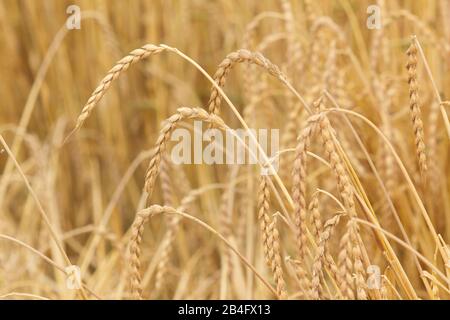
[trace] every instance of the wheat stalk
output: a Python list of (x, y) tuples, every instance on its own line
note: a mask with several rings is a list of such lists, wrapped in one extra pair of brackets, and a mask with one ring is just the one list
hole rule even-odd
[(145, 188), (148, 198), (151, 197), (154, 187), (155, 181), (160, 169), (161, 158), (166, 147), (167, 142), (169, 139), (171, 134), (182, 120), (191, 119), (201, 120), (210, 123), (212, 123), (220, 128), (226, 128), (226, 126), (222, 120), (217, 116), (208, 114), (204, 109), (198, 108), (190, 108), (185, 107), (177, 109), (177, 113), (165, 120), (156, 143), (153, 154), (151, 158), (146, 172), (145, 181)]
[(286, 299), (287, 297), (286, 284), (283, 276), (283, 272), (281, 264), (280, 241), (279, 237), (279, 233), (277, 227), (277, 217), (275, 214), (269, 226), (269, 244), (270, 242), (269, 251), (269, 255), (270, 267), (272, 271), (275, 283), (277, 288), (277, 292), (280, 299)]

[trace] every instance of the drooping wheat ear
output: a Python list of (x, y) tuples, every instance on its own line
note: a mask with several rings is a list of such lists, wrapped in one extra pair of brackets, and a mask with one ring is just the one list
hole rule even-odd
[(152, 44), (147, 44), (140, 48), (133, 50), (126, 56), (117, 62), (114, 67), (110, 69), (106, 76), (102, 80), (92, 94), (83, 108), (77, 120), (74, 132), (80, 129), (84, 122), (109, 88), (114, 80), (115, 80), (132, 65), (152, 55), (160, 53), (166, 49)]
[[(149, 214), (144, 214), (141, 210), (136, 216), (131, 228), (131, 237), (130, 237), (128, 250), (129, 258), (128, 282), (130, 293), (132, 298), (138, 299), (142, 299), (141, 277), (140, 272), (140, 261), (141, 251), (140, 246), (142, 239), (145, 224), (149, 217)], [(152, 209), (156, 211), (156, 208)]]
[(294, 163), (292, 177), (293, 175), (292, 197), (294, 204), (294, 211), (296, 230), (296, 241), (298, 253), (298, 263), (296, 263), (300, 283), (307, 297), (310, 290), (310, 281), (303, 265), (307, 251), (307, 235), (306, 218), (307, 214), (306, 209), (306, 180), (307, 176), (306, 171), (306, 163), (307, 151), (309, 148), (311, 137), (319, 121), (323, 114), (316, 114), (308, 118), (307, 125), (302, 131), (298, 138), (298, 143), (296, 147)]
[(363, 261), (359, 238), (358, 239), (359, 230), (357, 225), (353, 218), (356, 217), (356, 211), (353, 190), (342, 160), (339, 156), (331, 134), (333, 130), (327, 116), (321, 117), (319, 127), (325, 153), (332, 169), (336, 177), (339, 191), (344, 202), (345, 207), (349, 215), (350, 219), (347, 225), (347, 231), (344, 235), (341, 241), (341, 252), (339, 258), (341, 279), (346, 279), (342, 285), (345, 293), (351, 299), (354, 295), (351, 288), (353, 283), (352, 274), (354, 269), (355, 275), (355, 279), (357, 290), (357, 299), (367, 299), (367, 295), (365, 289), (365, 282), (364, 278), (365, 272), (362, 261)]
[(345, 232), (342, 236), (340, 240), (339, 245), (340, 250), (338, 256), (338, 272), (340, 281), (338, 284), (344, 298), (351, 299), (355, 299), (353, 280), (353, 265), (351, 257), (352, 249), (350, 238), (350, 230), (347, 225), (347, 227)]
[[(322, 116), (320, 124), (320, 132), (326, 154), (331, 166), (337, 177), (338, 188), (344, 201), (345, 206), (348, 211), (354, 212), (355, 208), (351, 186), (349, 186), (345, 170), (335, 149), (334, 141), (333, 143), (330, 130), (331, 126), (327, 118), (323, 117)], [(341, 250), (339, 256), (339, 268), (340, 278), (344, 280), (340, 285), (343, 294), (348, 296), (348, 298), (353, 299), (354, 295), (352, 288), (353, 278), (352, 280), (353, 266), (351, 257), (352, 249), (352, 244), (350, 240), (350, 229), (348, 229), (341, 239)], [(350, 212), (349, 215), (354, 216)]]
[(321, 286), (320, 282), (323, 277), (323, 265), (328, 263), (327, 260), (327, 245), (336, 225), (338, 224), (342, 214), (337, 214), (331, 218), (326, 221), (323, 230), (320, 234), (319, 239), (318, 246), (316, 252), (313, 265), (312, 278), (311, 282), (312, 284), (311, 295), (312, 299), (317, 300), (321, 298)]
[(141, 251), (140, 247), (144, 230), (144, 226), (151, 216), (159, 214), (176, 214), (178, 211), (172, 207), (166, 206), (153, 205), (136, 213), (135, 219), (131, 227), (131, 236), (129, 241), (128, 250), (129, 255), (128, 284), (131, 297), (135, 299), (142, 299), (142, 294), (140, 270), (140, 261)]
[[(302, 262), (306, 255), (306, 244), (307, 238), (306, 234), (307, 230), (306, 223), (306, 177), (307, 179), (306, 168), (307, 153), (310, 144), (311, 138), (319, 121), (323, 114), (319, 113), (309, 117), (307, 121), (307, 126), (302, 131), (297, 140), (297, 144), (295, 152), (295, 157), (292, 175), (293, 179), (292, 194), (293, 194), (295, 222), (297, 230), (297, 244), (299, 257), (298, 260)], [(317, 110), (321, 100), (317, 100), (314, 104), (314, 110)]]
[(419, 165), (419, 169), (423, 180), (426, 179), (427, 167), (427, 159), (425, 150), (424, 133), (424, 129), (421, 114), (421, 109), (419, 103), (419, 89), (417, 77), (417, 48), (413, 36), (410, 46), (407, 51), (408, 61), (406, 66), (408, 73), (409, 94), (410, 100), (410, 109), (415, 139), (416, 149)]
[(314, 193), (308, 207), (309, 214), (311, 219), (311, 223), (313, 228), (313, 232), (316, 237), (317, 241), (318, 240), (320, 239), (320, 235), (323, 231), (323, 226), (319, 209), (318, 193), (316, 193), (318, 192)]
[(165, 120), (156, 143), (155, 149), (147, 170), (145, 178), (145, 188), (148, 198), (150, 198), (152, 194), (156, 178), (160, 169), (161, 158), (166, 147), (166, 144), (169, 139), (171, 134), (181, 121), (187, 119), (192, 119), (201, 120), (209, 123), (213, 123), (216, 127), (224, 129), (226, 126), (222, 119), (215, 115), (210, 115), (206, 110), (199, 108), (190, 108), (185, 107), (177, 109), (177, 113)]
[[(285, 77), (277, 66), (272, 63), (260, 53), (250, 51), (245, 49), (241, 49), (227, 55), (225, 59), (220, 63), (216, 72), (213, 77), (217, 84), (221, 87), (224, 87), (227, 75), (235, 64), (245, 62), (257, 65), (263, 68), (271, 75), (284, 81)], [(216, 87), (213, 85), (208, 105), (208, 111), (213, 114), (218, 114), (222, 97)]]
[(277, 293), (280, 299), (286, 299), (287, 297), (286, 284), (283, 276), (283, 272), (281, 263), (280, 242), (279, 237), (279, 233), (277, 227), (277, 217), (275, 214), (269, 226), (269, 244), (270, 242), (269, 255), (270, 267), (272, 271), (275, 283), (276, 283)]
[(271, 267), (272, 262), (269, 255), (270, 249), (270, 226), (271, 220), (269, 215), (270, 205), (270, 193), (268, 183), (268, 177), (265, 175), (261, 175), (259, 183), (258, 202), (258, 218), (260, 223), (260, 227), (262, 236), (262, 242), (265, 260), (267, 266)]
[(293, 199), (295, 207), (294, 213), (295, 217), (295, 222), (297, 229), (297, 244), (299, 256), (299, 260), (303, 261), (306, 254), (306, 243), (307, 239), (306, 232), (306, 180), (307, 176), (306, 171), (306, 163), (307, 151), (309, 148), (310, 140), (314, 129), (313, 125), (316, 125), (317, 119), (311, 122), (302, 132), (299, 137), (296, 149), (296, 154), (293, 171)]
[(339, 271), (339, 269), (334, 260), (332, 256), (328, 251), (326, 248), (324, 255), (324, 262), (329, 271), (329, 275), (333, 278), (336, 283), (339, 284), (343, 283), (344, 280), (341, 277)]
[[(254, 17), (247, 25), (243, 37), (242, 48), (249, 50), (254, 50), (256, 45), (255, 37), (256, 31), (263, 21), (269, 18), (275, 19), (279, 19), (283, 20), (285, 16), (280, 13), (276, 12), (262, 12)], [(258, 91), (263, 87), (258, 80), (259, 76), (258, 72), (256, 72), (256, 66), (253, 64), (247, 64), (245, 67), (245, 72), (243, 76), (243, 93), (246, 103), (252, 105), (257, 100), (258, 96)]]

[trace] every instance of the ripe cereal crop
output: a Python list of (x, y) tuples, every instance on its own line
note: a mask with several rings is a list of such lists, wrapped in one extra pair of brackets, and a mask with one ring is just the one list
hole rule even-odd
[(0, 299), (176, 299), (427, 300), (450, 299), (450, 2), (445, 0), (414, 1), (384, 0), (175, 1), (47, 1), (0, 1), (0, 67)]

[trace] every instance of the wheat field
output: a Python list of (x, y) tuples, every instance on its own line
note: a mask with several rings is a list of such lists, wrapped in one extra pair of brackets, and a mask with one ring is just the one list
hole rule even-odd
[[(198, 0), (142, 1), (22, 1), (0, 0), (0, 299), (356, 299), (450, 299), (450, 0), (378, 0), (368, 1), (344, 0), (214, 1)], [(176, 164), (171, 156), (174, 131), (181, 129), (193, 134), (195, 121), (219, 131), (238, 129), (279, 129), (279, 150), (273, 155), (262, 152), (264, 161), (257, 164)], [(73, 4), (82, 11), (78, 28), (69, 28), (68, 21), (74, 17)], [(271, 155), (278, 160), (276, 170)]]

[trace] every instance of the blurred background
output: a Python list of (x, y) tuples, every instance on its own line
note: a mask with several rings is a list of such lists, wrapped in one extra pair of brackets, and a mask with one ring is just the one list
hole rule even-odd
[[(0, 8), (0, 132), (16, 157), (57, 233), (64, 239), (64, 247), (73, 263), (81, 266), (84, 280), (98, 295), (108, 298), (123, 298), (126, 285), (122, 275), (126, 243), (123, 239), (138, 209), (144, 206), (142, 191), (146, 166), (162, 122), (182, 106), (207, 107), (211, 83), (190, 64), (171, 53), (155, 55), (132, 66), (115, 81), (81, 130), (62, 148), (60, 144), (72, 128), (86, 101), (110, 68), (129, 52), (146, 44), (166, 44), (179, 49), (197, 62), (211, 75), (227, 54), (241, 48), (260, 51), (287, 74), (297, 90), (310, 104), (321, 92), (315, 80), (328, 70), (327, 59), (332, 43), (342, 38), (353, 54), (349, 59), (338, 47), (335, 69), (342, 94), (333, 88), (345, 108), (358, 111), (382, 128), (384, 122), (379, 102), (393, 89), (389, 114), (393, 131), (390, 137), (416, 182), (420, 179), (415, 162), (413, 136), (408, 113), (408, 90), (406, 80), (406, 53), (412, 33), (417, 35), (423, 47), (443, 100), (450, 96), (450, 1), (199, 1), (105, 1), (1, 0)], [(158, 262), (154, 257), (165, 234), (167, 221), (158, 218), (151, 223), (143, 245), (143, 270), (145, 298), (273, 298), (246, 268), (232, 273), (226, 295), (218, 288), (222, 251), (220, 242), (200, 228), (183, 223), (172, 257), (167, 265), (167, 285), (158, 293), (152, 290)], [(64, 260), (53, 243), (30, 194), (7, 152), (0, 153), (0, 232), (25, 242), (64, 266)], [(51, 298), (75, 298), (77, 294), (65, 288), (63, 274), (23, 247), (0, 239), (0, 294), (27, 292)], [(245, 82), (249, 72), (255, 73), (254, 80), (263, 87), (252, 91), (268, 93), (262, 111), (253, 111), (257, 119), (255, 126), (270, 126), (286, 132), (287, 116), (291, 111), (292, 99), (283, 85), (255, 68), (238, 66), (229, 75), (224, 90), (242, 114), (249, 101)], [(268, 279), (271, 273), (264, 266), (259, 240), (256, 211), (256, 186), (242, 186), (235, 200), (232, 223), (237, 245)], [(449, 241), (450, 221), (448, 145), (443, 127), (439, 124), (436, 141), (437, 176), (443, 177), (436, 201), (440, 209), (434, 211), (433, 221), (445, 240)], [(435, 251), (433, 243), (420, 227), (422, 222), (408, 222), (417, 212), (410, 197), (399, 197), (394, 200), (418, 250), (431, 259)], [(226, 167), (187, 166), (182, 170), (190, 189), (227, 181), (229, 174)], [(200, 195), (192, 213), (219, 228), (223, 190), (213, 189)], [(349, 155), (360, 168), (360, 176), (374, 207), (382, 215), (387, 205), (373, 185), (374, 178), (361, 152)], [(419, 70), (424, 117), (429, 116), (435, 94), (421, 66)], [(383, 37), (366, 27), (368, 6), (373, 2), (382, 8)], [(420, 296), (428, 296), (410, 256), (399, 249), (399, 256)], [(382, 167), (382, 148), (376, 135), (356, 125), (371, 154)], [(81, 8), (80, 29), (68, 30), (66, 24), (70, 4)], [(319, 17), (332, 18), (331, 29), (320, 34), (312, 29)], [(230, 127), (239, 127), (239, 122), (224, 105), (220, 114)], [(367, 244), (375, 260), (384, 260), (373, 239)], [(293, 125), (299, 134), (307, 115), (300, 111)], [(385, 89), (374, 95), (374, 74), (379, 75)], [(293, 255), (291, 240), (284, 238), (285, 246), (283, 257)], [(157, 187), (151, 203), (163, 203), (162, 189)], [(334, 182), (327, 184), (319, 172), (312, 180), (334, 189)], [(173, 183), (178, 203), (183, 195), (179, 183)], [(295, 54), (299, 54), (299, 70), (291, 63)], [(129, 180), (122, 180), (132, 165)], [(96, 234), (100, 239), (97, 245), (91, 245)], [(390, 231), (398, 235), (400, 230), (393, 226)], [(398, 191), (406, 186), (397, 180)], [(292, 288), (292, 298), (300, 297)], [(111, 218), (102, 226), (105, 215)], [(423, 235), (425, 244), (418, 245)], [(380, 262), (383, 271), (387, 262)], [(349, 137), (348, 146), (355, 142)]]

